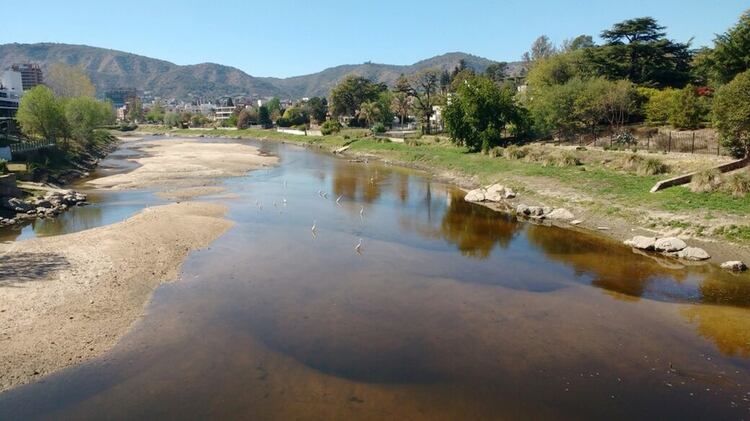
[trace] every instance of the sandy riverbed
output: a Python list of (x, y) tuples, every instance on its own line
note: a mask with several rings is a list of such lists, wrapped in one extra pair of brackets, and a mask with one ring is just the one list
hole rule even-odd
[[(208, 246), (233, 225), (223, 217), (227, 207), (218, 203), (184, 202), (150, 208), (120, 223), (66, 235), (40, 238), (0, 245), (0, 350), (0, 391), (29, 382), (51, 372), (98, 356), (112, 348), (140, 316), (155, 287), (178, 278), (181, 264), (190, 252)], [(247, 171), (275, 164), (276, 158), (259, 155), (257, 148), (231, 143), (203, 143), (192, 140), (174, 140), (149, 142), (142, 146), (149, 156), (136, 159), (141, 166), (131, 172), (93, 180), (92, 184), (101, 188), (153, 188), (169, 199), (180, 200), (223, 191), (217, 184), (219, 178), (244, 175)]]

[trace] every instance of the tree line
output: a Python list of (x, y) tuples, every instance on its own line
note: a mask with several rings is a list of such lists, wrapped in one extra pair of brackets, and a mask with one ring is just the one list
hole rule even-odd
[(96, 142), (95, 130), (99, 127), (115, 123), (115, 114), (111, 103), (95, 99), (95, 88), (86, 74), (80, 69), (60, 63), (51, 66), (44, 85), (38, 85), (23, 94), (15, 117), (23, 133), (32, 138), (40, 138), (56, 142), (65, 151), (74, 153), (84, 151)]

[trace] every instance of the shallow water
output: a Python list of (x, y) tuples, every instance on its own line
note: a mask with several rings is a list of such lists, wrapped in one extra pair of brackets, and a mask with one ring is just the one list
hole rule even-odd
[[(463, 201), (461, 192), (422, 175), (377, 164), (351, 163), (289, 145), (262, 144), (263, 151), (281, 157), (279, 166), (225, 182), (238, 198), (226, 201), (236, 226), (206, 250), (193, 253), (182, 269), (182, 281), (159, 287), (138, 326), (104, 357), (0, 395), (0, 418), (153, 418), (352, 419), (634, 418), (747, 418), (750, 412), (750, 278), (728, 274), (707, 265), (687, 267), (637, 254), (616, 243), (572, 231), (524, 223)], [(354, 249), (362, 238), (361, 255)]]

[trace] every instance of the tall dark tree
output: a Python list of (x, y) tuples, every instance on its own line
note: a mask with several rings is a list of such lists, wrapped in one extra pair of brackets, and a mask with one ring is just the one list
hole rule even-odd
[(644, 17), (624, 21), (616, 24), (610, 29), (602, 32), (601, 37), (607, 42), (603, 47), (586, 49), (587, 57), (599, 74), (612, 79), (627, 79), (639, 85), (659, 87), (683, 87), (690, 79), (690, 70), (691, 54), (688, 43), (678, 43), (666, 38), (665, 27), (659, 25), (656, 20), (650, 17)]
[(572, 39), (566, 40), (563, 43), (562, 50), (565, 52), (577, 51), (583, 49), (595, 47), (595, 44), (592, 36), (588, 35), (581, 35)]
[(378, 98), (380, 93), (388, 89), (384, 84), (377, 84), (364, 77), (354, 75), (350, 75), (337, 85), (331, 92), (331, 113), (336, 116), (355, 116), (359, 110), (362, 103), (369, 102), (375, 102)]
[(738, 74), (747, 71), (750, 67), (750, 10), (744, 13), (740, 18), (739, 22), (725, 33), (717, 36), (714, 42), (715, 47), (711, 55), (711, 62), (714, 72), (714, 77), (721, 83), (726, 83), (730, 81)]
[(484, 74), (495, 83), (502, 83), (507, 76), (508, 66), (506, 62), (491, 63), (485, 70)]
[(431, 133), (430, 120), (433, 114), (433, 107), (435, 103), (436, 96), (439, 85), (439, 71), (432, 69), (427, 69), (412, 77), (410, 93), (414, 100), (413, 104), (422, 120), (422, 131), (427, 134)]
[(311, 118), (316, 122), (320, 123), (326, 120), (326, 118), (328, 111), (328, 103), (326, 98), (316, 97), (311, 97), (307, 103), (308, 112)]

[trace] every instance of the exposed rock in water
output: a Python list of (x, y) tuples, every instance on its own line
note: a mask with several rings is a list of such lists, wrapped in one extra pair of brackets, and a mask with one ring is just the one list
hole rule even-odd
[(9, 218), (0, 218), (0, 225), (10, 225), (31, 219), (39, 218), (52, 217), (59, 214), (72, 206), (79, 206), (85, 204), (87, 198), (85, 194), (69, 190), (57, 190), (47, 192), (43, 197), (34, 197), (23, 200), (15, 198), (0, 197), (0, 207), (12, 212), (16, 213), (15, 217)]
[(700, 248), (694, 247), (686, 247), (677, 253), (677, 257), (681, 259), (695, 261), (699, 261), (706, 260), (710, 259), (710, 255), (704, 250)]
[(629, 246), (641, 250), (654, 250), (657, 239), (654, 237), (636, 236), (631, 239), (623, 243)]
[(721, 264), (721, 268), (727, 270), (737, 272), (742, 272), (748, 269), (745, 263), (741, 261), (728, 261)]
[(480, 188), (469, 191), (465, 197), (465, 200), (469, 202), (482, 202), (486, 201), (491, 202), (500, 202), (507, 199), (511, 199), (516, 197), (516, 193), (509, 188), (500, 184), (494, 184), (484, 188)]
[(557, 208), (559, 209), (555, 209), (547, 214), (546, 217), (550, 219), (567, 221), (572, 220), (575, 218), (573, 214), (566, 209), (562, 208)]
[(659, 239), (655, 243), (654, 248), (656, 251), (669, 252), (678, 252), (686, 248), (687, 244), (682, 240), (678, 238), (674, 237), (668, 237)]
[(481, 202), (485, 200), (485, 193), (484, 189), (476, 189), (468, 192), (464, 199), (465, 201), (470, 202)]

